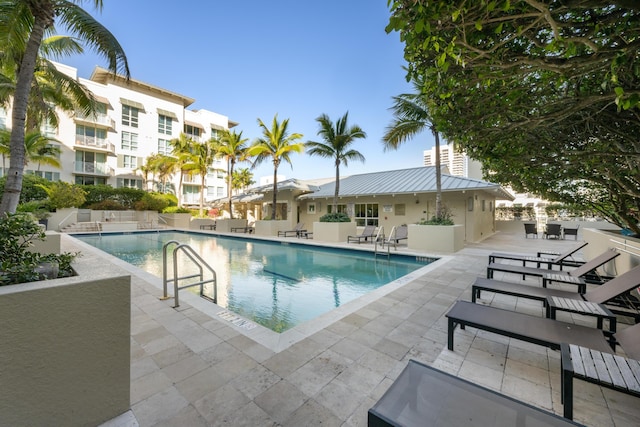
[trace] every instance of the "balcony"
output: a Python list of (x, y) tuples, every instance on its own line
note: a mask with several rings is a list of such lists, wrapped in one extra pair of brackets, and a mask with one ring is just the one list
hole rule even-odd
[(114, 176), (115, 172), (113, 168), (104, 163), (91, 162), (76, 161), (74, 164), (74, 173), (78, 174), (82, 174), (98, 176)]
[(100, 152), (106, 152), (110, 155), (115, 156), (115, 145), (111, 143), (106, 139), (94, 137), (80, 135), (76, 135), (75, 145), (80, 146), (84, 148), (90, 148)]
[(76, 123), (80, 123), (93, 125), (101, 127), (115, 129), (115, 121), (106, 114), (85, 115), (84, 113), (78, 112), (75, 115), (74, 119)]

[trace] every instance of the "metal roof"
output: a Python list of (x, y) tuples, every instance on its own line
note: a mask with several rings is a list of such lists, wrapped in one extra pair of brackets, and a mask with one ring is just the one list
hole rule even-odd
[[(339, 193), (340, 197), (353, 196), (382, 195), (393, 195), (436, 192), (436, 170), (434, 166), (426, 166), (416, 168), (377, 172), (349, 176), (340, 179), (340, 188)], [(494, 183), (441, 173), (441, 188), (443, 192), (470, 190), (494, 190), (498, 192), (497, 198), (509, 200), (514, 198), (502, 186)], [(320, 186), (318, 191), (299, 197), (303, 199), (329, 198), (334, 196), (335, 188), (335, 181)]]

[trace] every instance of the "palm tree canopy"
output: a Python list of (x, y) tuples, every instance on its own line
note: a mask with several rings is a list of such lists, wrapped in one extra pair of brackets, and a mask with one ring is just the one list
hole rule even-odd
[(315, 119), (319, 124), (319, 129), (318, 133), (322, 138), (323, 142), (308, 141), (306, 144), (307, 150), (307, 154), (321, 157), (334, 159), (337, 168), (341, 163), (347, 166), (350, 160), (365, 162), (365, 158), (360, 152), (349, 147), (359, 138), (366, 138), (366, 134), (358, 125), (348, 126), (348, 112), (336, 121), (335, 126), (329, 117), (325, 113)]
[(392, 109), (394, 113), (394, 118), (391, 124), (386, 128), (383, 137), (383, 142), (385, 151), (389, 149), (396, 149), (402, 144), (427, 129), (432, 129), (432, 123), (427, 104), (422, 94), (402, 94), (392, 98), (394, 102)]
[(282, 159), (291, 165), (290, 153), (303, 153), (305, 146), (305, 142), (295, 142), (304, 136), (299, 133), (289, 134), (288, 127), (289, 119), (285, 119), (279, 124), (276, 115), (272, 122), (271, 128), (268, 128), (261, 119), (258, 119), (258, 125), (262, 128), (263, 134), (263, 138), (257, 138), (253, 144), (248, 150), (248, 155), (256, 157), (254, 166), (269, 158), (272, 159), (274, 165), (277, 169)]
[[(61, 164), (59, 160), (60, 148), (56, 145), (52, 145), (52, 143), (60, 143), (60, 141), (46, 136), (42, 134), (37, 130), (26, 132), (25, 139), (25, 165), (31, 162), (35, 162), (49, 165), (55, 167), (60, 168)], [(4, 129), (0, 129), (0, 154), (10, 156), (10, 130)]]

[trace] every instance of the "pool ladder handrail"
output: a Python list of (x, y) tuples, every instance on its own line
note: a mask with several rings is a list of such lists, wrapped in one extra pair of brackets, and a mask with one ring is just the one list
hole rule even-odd
[[(215, 270), (188, 244), (183, 244), (176, 240), (171, 240), (163, 245), (163, 295), (162, 300), (168, 299), (168, 284), (173, 282), (174, 290), (175, 308), (179, 307), (179, 290), (195, 286), (200, 286), (200, 296), (214, 303), (217, 303), (217, 278)], [(178, 267), (177, 258), (179, 252), (183, 252), (199, 269), (199, 273), (178, 277)], [(173, 279), (168, 279), (167, 269), (168, 271), (167, 255), (168, 247), (173, 244), (178, 245), (172, 250), (173, 270)], [(204, 285), (212, 282), (213, 288), (213, 297), (204, 294)], [(192, 283), (187, 285), (179, 286), (179, 281), (194, 278), (199, 278), (198, 282)], [(204, 280), (204, 272), (205, 267), (211, 274), (213, 278)]]
[[(384, 250), (384, 228), (380, 227), (374, 241), (374, 259), (377, 258), (379, 252), (378, 249), (378, 242), (382, 240), (382, 250)], [(387, 245), (387, 253), (386, 253), (387, 258), (390, 258), (390, 252), (389, 245)], [(395, 232), (395, 226), (393, 226), (391, 232), (390, 236), (394, 234)]]

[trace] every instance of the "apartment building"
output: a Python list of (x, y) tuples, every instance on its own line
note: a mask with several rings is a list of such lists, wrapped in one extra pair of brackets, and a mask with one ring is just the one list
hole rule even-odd
[[(482, 180), (482, 168), (481, 163), (471, 159), (463, 152), (456, 151), (453, 144), (448, 143), (450, 144), (440, 146), (440, 157), (441, 165), (447, 167), (450, 174), (456, 176)], [(423, 162), (424, 166), (435, 166), (435, 146), (430, 149), (423, 152)]]
[[(59, 141), (61, 169), (37, 164), (27, 164), (24, 173), (32, 173), (50, 180), (89, 185), (106, 184), (115, 187), (128, 187), (151, 190), (161, 190), (162, 184), (157, 177), (149, 176), (145, 178), (139, 169), (145, 162), (147, 157), (155, 153), (170, 154), (170, 140), (178, 137), (182, 131), (195, 141), (203, 142), (213, 137), (222, 130), (231, 128), (237, 125), (225, 116), (211, 111), (187, 109), (196, 100), (138, 80), (113, 75), (103, 68), (96, 67), (89, 79), (79, 78), (75, 68), (56, 63), (58, 69), (76, 79), (94, 94), (99, 103), (97, 114), (89, 116), (77, 112), (71, 115), (58, 110), (59, 124), (57, 128), (46, 126), (42, 129), (43, 133)], [(209, 201), (227, 195), (226, 171), (227, 167), (225, 160), (216, 160), (211, 166), (203, 183), (200, 176), (184, 177), (181, 196), (183, 204), (198, 205), (201, 187), (205, 187), (205, 200)], [(0, 109), (0, 126), (10, 127), (12, 112)], [(169, 192), (178, 192), (179, 174), (175, 173), (167, 186)], [(0, 165), (0, 175), (4, 175), (9, 163)]]

